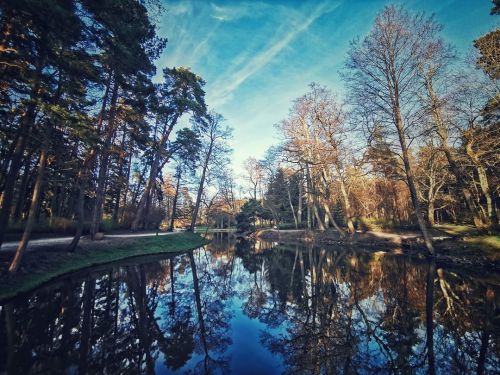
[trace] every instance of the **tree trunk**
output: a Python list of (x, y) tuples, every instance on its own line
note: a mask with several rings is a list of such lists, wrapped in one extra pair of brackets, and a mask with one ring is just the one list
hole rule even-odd
[(201, 201), (202, 194), (203, 192), (205, 179), (206, 177), (206, 173), (213, 148), (214, 140), (212, 139), (203, 165), (202, 174), (198, 190), (197, 195), (195, 206), (192, 217), (191, 223), (188, 231), (194, 231), (195, 226)]
[(78, 174), (77, 180), (78, 192), (78, 196), (75, 209), (77, 218), (76, 232), (72, 241), (68, 248), (68, 252), (73, 252), (76, 248), (83, 233), (84, 225), (84, 218), (85, 212), (84, 208), (85, 198), (85, 192), (88, 182), (89, 177), (88, 176), (90, 167), (93, 163), (94, 158), (96, 153), (95, 149), (91, 149), (88, 153)]
[(348, 227), (348, 231), (350, 235), (354, 235), (355, 231), (354, 225), (352, 219), (352, 215), (350, 203), (348, 194), (343, 180), (341, 176), (340, 179), (340, 188), (344, 203), (345, 215), (346, 223)]
[(115, 77), (110, 105), (109, 117), (107, 127), (106, 126), (105, 138), (102, 151), (101, 152), (101, 160), (98, 177), (97, 184), (96, 196), (93, 208), (90, 230), (90, 235), (93, 240), (95, 235), (99, 231), (99, 227), (102, 217), (105, 194), (105, 188), (107, 184), (107, 173), (109, 162), (109, 149), (111, 142), (116, 130), (115, 122), (116, 108), (116, 104), (118, 97), (118, 87), (119, 89), (118, 79)]
[(149, 178), (146, 184), (145, 190), (139, 202), (136, 215), (130, 229), (134, 231), (138, 229), (143, 219), (145, 209), (151, 193), (155, 182), (159, 172), (161, 154), (164, 147), (174, 126), (177, 123), (178, 115), (174, 116), (174, 117), (169, 125), (165, 124), (165, 128), (161, 137), (151, 166)]
[(302, 219), (303, 203), (303, 182), (302, 179), (299, 183), (298, 187), (299, 191), (298, 204), (297, 217), (297, 221), (298, 227), (300, 227), (302, 223)]
[(428, 230), (426, 223), (422, 214), (420, 204), (414, 179), (413, 169), (410, 163), (409, 152), (407, 145), (403, 128), (404, 128), (403, 122), (398, 104), (394, 109), (395, 113), (396, 126), (402, 153), (408, 185), (412, 202), (420, 229), (422, 233), (426, 246), (430, 254), (434, 256), (434, 250), (431, 236)]
[(8, 227), (9, 218), (14, 192), (15, 185), (22, 162), (23, 156), (27, 141), (31, 134), (35, 119), (35, 114), (37, 106), (36, 100), (39, 95), (41, 80), (41, 74), (43, 66), (41, 58), (35, 74), (36, 78), (30, 97), (30, 101), (27, 105), (26, 111), (22, 119), (18, 137), (16, 142), (9, 169), (5, 179), (5, 183), (3, 192), (0, 201), (0, 248), (2, 244), (4, 236)]
[(21, 218), (21, 215), (25, 207), (26, 198), (25, 196), (28, 189), (28, 185), (30, 178), (30, 170), (31, 154), (29, 154), (26, 161), (23, 176), (21, 180), (21, 185), (15, 208), (12, 219), (14, 223), (18, 222)]
[(435, 215), (434, 200), (432, 199), (431, 198), (428, 202), (428, 220), (431, 227), (433, 227), (435, 224)]
[(332, 215), (329, 207), (327, 203), (325, 202), (324, 201), (324, 206), (325, 212), (327, 215), (330, 221), (330, 222), (334, 227), (342, 238), (345, 237), (345, 233), (343, 229), (337, 224)]
[(288, 185), (288, 183), (286, 188), (287, 190), (289, 204), (291, 209), (294, 221), (295, 228), (298, 229), (298, 223), (297, 216), (296, 216), (292, 201), (291, 196), (290, 190)]
[(487, 226), (485, 218), (481, 213), (472, 198), (472, 195), (470, 191), (466, 186), (464, 179), (464, 174), (462, 170), (458, 165), (452, 153), (448, 144), (448, 133), (442, 118), (439, 106), (439, 101), (433, 89), (432, 80), (428, 77), (426, 77), (425, 83), (432, 110), (434, 121), (440, 141), (441, 147), (447, 159), (450, 169), (456, 180), (457, 195), (463, 194), (468, 210), (472, 214), (475, 227), (480, 231), (484, 231), (485, 227)]
[[(112, 219), (113, 223), (118, 223), (118, 215), (120, 206), (121, 196), (121, 192), (124, 180), (122, 178), (123, 170), (125, 162), (122, 154), (125, 146), (125, 142), (126, 134), (127, 133), (123, 132), (120, 148), (121, 149), (117, 159), (118, 165), (119, 163), (118, 176), (119, 180), (117, 190), (115, 194), (115, 204), (113, 210)], [(126, 180), (128, 181), (128, 175)]]
[(179, 170), (177, 176), (176, 188), (174, 197), (172, 205), (172, 209), (171, 220), (170, 225), (168, 230), (169, 232), (173, 232), (174, 230), (175, 218), (177, 207), (177, 203), (179, 190), (180, 186), (181, 173)]
[(120, 217), (120, 221), (123, 222), (124, 220), (124, 216), (128, 201), (127, 197), (129, 192), (130, 187), (129, 186), (130, 174), (131, 168), (132, 162), (131, 164), (132, 158), (132, 152), (129, 152), (129, 155), (127, 163), (127, 170), (125, 178), (125, 190), (123, 194), (123, 200), (121, 213)]
[(476, 171), (478, 175), (480, 188), (482, 193), (486, 200), (488, 218), (486, 222), (490, 231), (494, 232), (498, 230), (498, 219), (494, 202), (492, 191), (490, 187), (486, 170), (483, 166), (479, 158), (474, 150), (472, 146), (472, 141), (468, 138), (465, 147), (467, 155), (469, 156), (473, 163), (475, 167)]
[(9, 273), (12, 275), (16, 273), (21, 263), (22, 258), (29, 241), (33, 227), (43, 188), (44, 175), (48, 156), (48, 146), (47, 144), (48, 140), (45, 140), (43, 145), (38, 168), (38, 173), (33, 192), (29, 213), (24, 232), (21, 240), (16, 250), (14, 258), (9, 267)]
[(316, 219), (316, 223), (317, 221), (318, 228), (321, 232), (325, 231), (325, 227), (322, 220), (321, 219), (317, 205), (314, 201), (312, 205), (312, 207), (314, 216)]

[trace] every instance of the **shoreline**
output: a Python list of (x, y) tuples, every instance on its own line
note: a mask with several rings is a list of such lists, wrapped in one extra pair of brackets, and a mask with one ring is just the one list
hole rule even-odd
[(50, 246), (50, 249), (26, 252), (21, 269), (14, 277), (10, 277), (3, 265), (12, 253), (6, 250), (2, 257), (2, 274), (0, 274), (0, 301), (3, 302), (30, 291), (46, 283), (71, 273), (96, 266), (103, 265), (135, 257), (173, 253), (180, 253), (196, 249), (211, 242), (196, 233), (178, 233), (168, 236), (152, 236), (126, 239), (102, 241), (88, 244), (78, 249), (73, 253), (69, 253), (57, 246)]
[[(421, 238), (418, 234), (412, 233), (403, 234), (380, 232), (367, 232), (363, 233), (357, 232), (353, 238), (342, 238), (335, 232), (319, 232), (304, 230), (273, 230), (265, 229), (254, 232), (251, 237), (256, 239), (289, 244), (294, 243), (318, 245), (339, 245), (356, 247), (372, 253), (383, 251), (393, 255), (406, 255), (423, 260), (433, 259), (428, 254)], [(434, 259), (438, 264), (466, 269), (477, 268), (500, 272), (500, 249), (485, 249), (465, 242), (458, 237), (446, 235), (434, 238), (435, 244), (435, 252)], [(495, 253), (494, 257), (490, 253)]]

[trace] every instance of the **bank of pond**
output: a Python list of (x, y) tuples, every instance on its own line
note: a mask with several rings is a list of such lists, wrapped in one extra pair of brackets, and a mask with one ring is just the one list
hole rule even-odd
[(271, 242), (236, 239), (226, 233), (214, 234), (210, 244), (188, 252), (141, 257), (88, 269), (60, 278), (28, 293), (0, 302), (0, 373), (12, 374), (49, 373), (151, 373), (167, 374), (191, 372), (198, 373), (272, 374), (277, 373), (480, 373), (493, 374), (500, 372), (500, 285), (496, 274), (471, 275), (407, 257), (365, 252), (354, 249), (297, 244), (281, 245)]

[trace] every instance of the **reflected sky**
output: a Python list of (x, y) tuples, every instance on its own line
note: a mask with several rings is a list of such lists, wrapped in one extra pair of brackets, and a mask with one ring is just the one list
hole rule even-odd
[(218, 234), (211, 245), (186, 254), (138, 259), (136, 264), (110, 265), (62, 279), (2, 305), (0, 315), (0, 374), (49, 374), (208, 373), (269, 374), (292, 373), (333, 374), (397, 373), (414, 374), (496, 373), (500, 370), (499, 351), (500, 345), (499, 286), (487, 281), (491, 275), (478, 278), (441, 268), (437, 264), (418, 263), (402, 256), (395, 257), (336, 247), (288, 246), (262, 242), (237, 241), (224, 234)]

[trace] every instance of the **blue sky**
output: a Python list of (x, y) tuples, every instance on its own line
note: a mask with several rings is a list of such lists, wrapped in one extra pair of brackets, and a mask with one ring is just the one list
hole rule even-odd
[[(370, 29), (375, 15), (387, 4), (395, 2), (378, 0), (302, 1), (217, 1), (187, 0), (165, 2), (165, 12), (161, 17), (159, 34), (168, 38), (169, 42), (157, 64), (159, 73), (164, 67), (187, 66), (206, 80), (206, 96), (209, 107), (222, 114), (230, 126), (234, 128), (234, 139), (231, 144), (234, 150), (233, 167), (236, 173), (241, 173), (242, 162), (250, 156), (263, 157), (267, 148), (278, 142), (274, 125), (286, 117), (293, 100), (306, 92), (311, 82), (318, 82), (341, 94), (343, 86), (338, 73), (342, 67), (350, 41), (357, 36), (363, 37)], [(471, 48), (474, 39), (498, 26), (499, 17), (490, 16), (491, 0), (408, 0), (403, 3), (410, 10), (422, 10), (429, 14), (435, 14), (436, 19), (444, 26), (443, 36), (463, 54)]]

